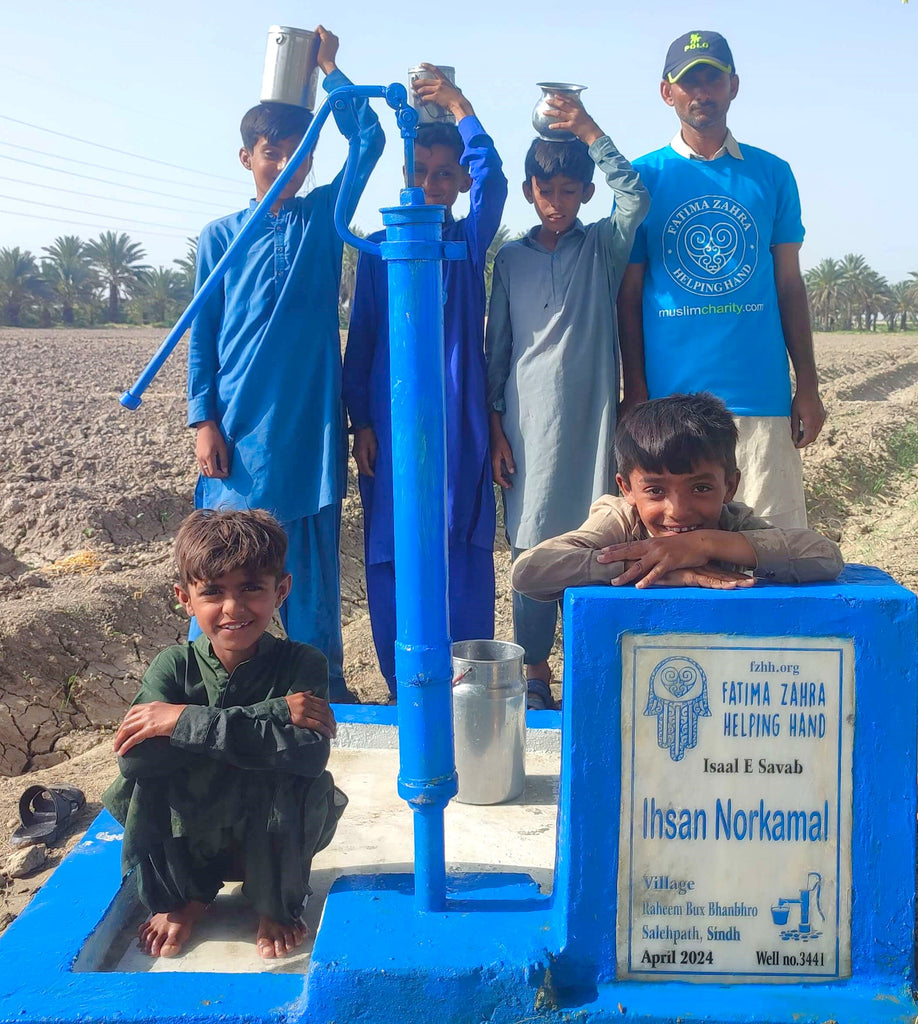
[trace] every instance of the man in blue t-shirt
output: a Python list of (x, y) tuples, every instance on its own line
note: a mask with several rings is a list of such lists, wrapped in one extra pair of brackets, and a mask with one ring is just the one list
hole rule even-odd
[[(653, 199), (650, 212), (638, 231), (618, 301), (625, 409), (641, 401), (683, 392), (710, 391), (722, 398), (736, 418), (739, 434), (737, 460), (743, 476), (737, 498), (781, 528), (807, 526), (799, 450), (818, 436), (826, 415), (819, 394), (805, 286), (799, 268), (799, 250), (804, 237), (797, 186), (788, 163), (765, 151), (737, 143), (727, 127), (726, 115), (740, 85), (727, 41), (716, 32), (695, 31), (678, 38), (668, 50), (661, 86), (662, 98), (679, 116), (680, 130), (669, 145), (634, 162)], [(791, 396), (788, 354), (795, 370), (796, 390)]]

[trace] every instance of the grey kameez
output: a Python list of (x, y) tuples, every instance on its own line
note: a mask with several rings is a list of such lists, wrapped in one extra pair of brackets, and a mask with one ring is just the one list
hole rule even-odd
[(649, 208), (649, 196), (638, 176), (607, 135), (594, 142), (588, 151), (616, 196), (612, 215), (586, 227), (577, 221), (552, 253), (535, 240), (539, 229), (501, 249), (495, 263), (486, 339), (489, 408), (502, 414), (502, 424), (517, 466), (512, 488), (504, 492), (506, 529), (513, 548), (526, 548), (578, 526), (592, 501), (610, 490), (613, 474), (611, 453), (618, 397), (618, 350), (615, 300), (637, 228)]

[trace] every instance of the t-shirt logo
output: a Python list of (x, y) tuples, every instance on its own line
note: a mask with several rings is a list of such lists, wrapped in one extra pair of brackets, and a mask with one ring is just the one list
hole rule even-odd
[(686, 51), (697, 49), (709, 48), (709, 43), (703, 39), (699, 33), (691, 33), (689, 42), (684, 46), (684, 51)]
[(752, 215), (740, 204), (724, 196), (704, 196), (682, 204), (667, 218), (663, 231), (663, 263), (670, 277), (683, 289), (697, 295), (723, 295), (736, 290), (748, 281), (756, 267), (758, 252), (758, 233)]

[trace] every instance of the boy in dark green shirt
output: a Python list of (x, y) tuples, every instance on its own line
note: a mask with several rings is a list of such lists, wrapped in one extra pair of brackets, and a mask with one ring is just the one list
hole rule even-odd
[(302, 943), (306, 933), (302, 921), (312, 856), (330, 842), (346, 800), (325, 768), (336, 727), (328, 696), (328, 665), (323, 654), (309, 645), (278, 639), (264, 631), (289, 592), (292, 578), (283, 570), (287, 541), (279, 524), (267, 512), (198, 510), (184, 521), (175, 540), (180, 580), (175, 593), (187, 612), (195, 616), (203, 632), (193, 643), (171, 647), (155, 658), (114, 739), (121, 774), (102, 797), (105, 805), (125, 827), (122, 865), (125, 873), (135, 868), (140, 898), (152, 915), (139, 931), (141, 947), (154, 956), (176, 956), (225, 880), (242, 878), (243, 890), (260, 915), (256, 944), (262, 957), (284, 956)]

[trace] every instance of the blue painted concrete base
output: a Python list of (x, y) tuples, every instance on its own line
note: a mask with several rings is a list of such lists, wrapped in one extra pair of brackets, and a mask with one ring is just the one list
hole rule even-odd
[(454, 875), (447, 879), (447, 911), (416, 913), (412, 874), (394, 874), (341, 877), (330, 890), (312, 956), (307, 993), (306, 1021), (395, 1022), (402, 1024), (468, 1024), (473, 1021), (528, 1019), (549, 963), (548, 950), (555, 946), (550, 901), (527, 874)]

